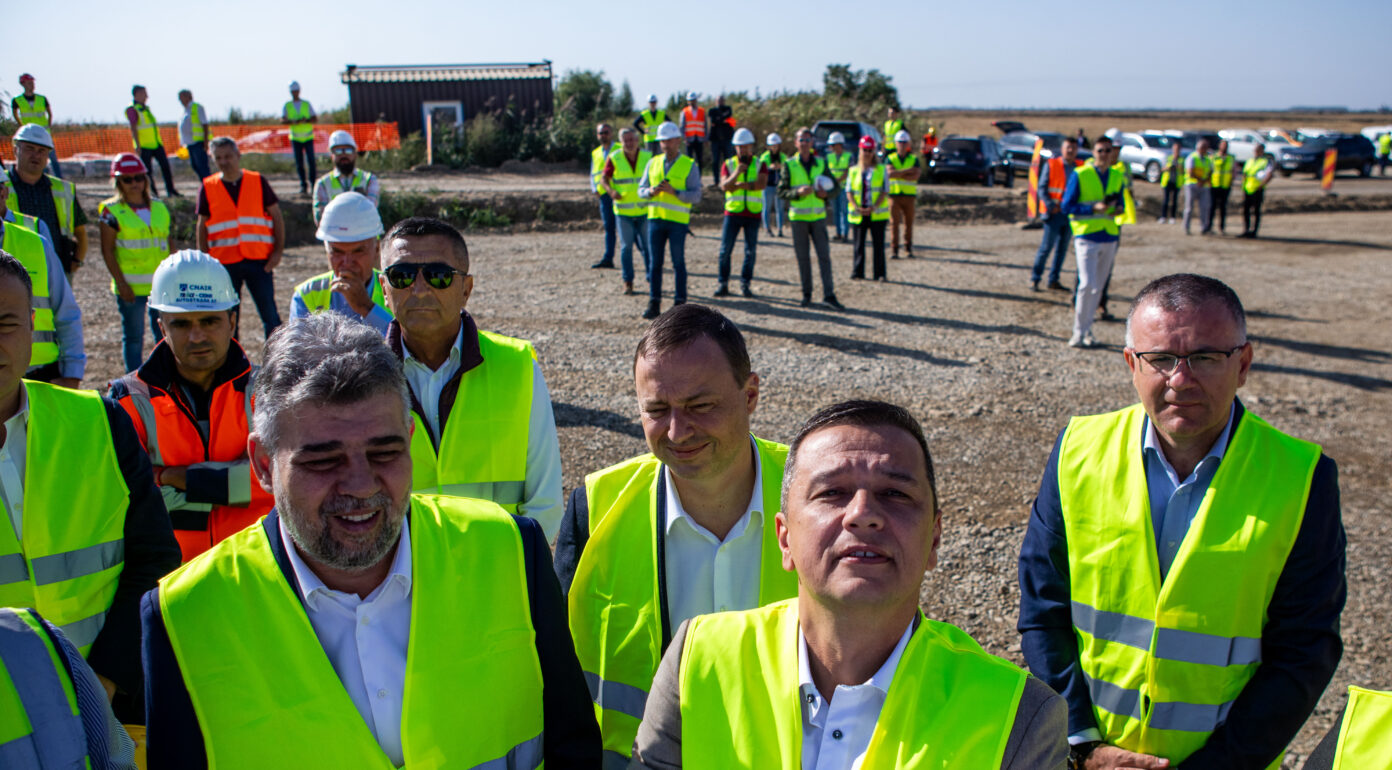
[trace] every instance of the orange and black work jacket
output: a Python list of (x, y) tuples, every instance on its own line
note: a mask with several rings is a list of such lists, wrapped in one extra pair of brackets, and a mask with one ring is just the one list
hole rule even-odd
[(175, 359), (167, 341), (161, 341), (139, 369), (111, 383), (110, 396), (128, 412), (154, 467), (187, 466), (185, 490), (166, 485), (160, 487), (185, 562), (260, 519), (273, 505), (273, 497), (262, 489), (252, 474), (246, 448), (255, 372), (236, 340), (230, 344), (227, 360), (216, 373), (210, 390), (204, 394), (178, 376)]
[(245, 260), (267, 260), (274, 249), (274, 236), (273, 221), (267, 213), (263, 200), (260, 174), (243, 170), (238, 199), (234, 202), (223, 182), (221, 173), (212, 175), (203, 180), (209, 213), (206, 225), (209, 254), (226, 266)]

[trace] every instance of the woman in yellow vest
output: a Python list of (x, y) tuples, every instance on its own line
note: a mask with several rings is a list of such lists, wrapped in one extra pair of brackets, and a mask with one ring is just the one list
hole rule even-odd
[(145, 165), (135, 153), (123, 153), (112, 162), (111, 173), (117, 194), (101, 203), (98, 210), (102, 253), (106, 266), (112, 277), (111, 289), (116, 298), (122, 321), (122, 338), (124, 371), (129, 372), (138, 368), (143, 360), (143, 318), (148, 315), (153, 341), (160, 339), (155, 312), (147, 308), (151, 280), (157, 266), (169, 253), (170, 214), (164, 203), (151, 199), (149, 174)]
[(880, 164), (876, 152), (876, 142), (872, 137), (864, 136), (859, 141), (859, 162), (848, 171), (845, 192), (849, 208), (849, 223), (855, 227), (855, 248), (853, 262), (852, 279), (864, 279), (866, 235), (873, 239), (873, 257), (872, 276), (874, 280), (887, 280), (885, 256), (885, 232), (890, 213), (888, 198), (889, 182), (885, 168)]

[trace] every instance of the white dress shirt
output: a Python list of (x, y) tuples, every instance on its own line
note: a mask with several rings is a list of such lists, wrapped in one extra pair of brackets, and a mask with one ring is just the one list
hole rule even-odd
[(24, 489), (23, 482), (25, 475), (27, 439), (28, 406), (26, 389), (22, 381), (19, 388), (19, 406), (17, 412), (4, 422), (5, 434), (4, 442), (0, 447), (0, 493), (17, 539), (22, 543)]
[(830, 702), (822, 697), (812, 678), (807, 643), (800, 628), (798, 633), (800, 690), (803, 725), (802, 770), (857, 770), (861, 767), (893, 677), (914, 627), (911, 622), (882, 666), (863, 684), (853, 686), (837, 685)]
[(747, 610), (758, 607), (765, 517), (760, 456), (751, 436), (755, 481), (746, 511), (722, 540), (696, 522), (684, 509), (669, 469), (664, 468), (664, 481), (666, 485), (665, 538), (665, 570), (670, 627), (675, 629), (683, 622), (698, 615), (721, 611)]
[(281, 521), (280, 535), (305, 601), (308, 618), (342, 685), (383, 751), (397, 768), (404, 764), (401, 729), (405, 675), (411, 616), (411, 561), (409, 528), (403, 523), (400, 539), (388, 577), (364, 599), (328, 588), (303, 561)]

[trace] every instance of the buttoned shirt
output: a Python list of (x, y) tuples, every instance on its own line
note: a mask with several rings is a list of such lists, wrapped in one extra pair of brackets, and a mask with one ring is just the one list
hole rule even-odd
[(1163, 453), (1155, 427), (1150, 419), (1146, 419), (1142, 449), (1146, 474), (1151, 516), (1162, 580), (1168, 572), (1224, 455), (1232, 427), (1233, 411), (1231, 406), (1227, 424), (1208, 452), (1185, 479), (1180, 480), (1175, 470)]
[(684, 509), (670, 471), (664, 467), (664, 481), (666, 485), (665, 538), (665, 570), (669, 619), (672, 629), (694, 616), (715, 612), (752, 609), (758, 606), (763, 544), (766, 516), (763, 507), (761, 460), (751, 437), (755, 481), (746, 511), (722, 540), (694, 520)]
[(445, 387), (458, 371), (461, 364), (461, 349), (463, 330), (462, 325), (445, 361), (437, 368), (433, 370), (414, 356), (403, 343), (403, 366), (405, 375), (412, 391), (420, 403), (426, 421), (434, 436), (440, 436), (439, 405), (441, 395)]
[(4, 422), (5, 435), (3, 443), (0, 447), (0, 492), (17, 539), (22, 542), (24, 489), (23, 483), (26, 465), (27, 425), (29, 415), (26, 388), (21, 380), (19, 388), (19, 407), (15, 414)]
[(865, 682), (859, 685), (837, 685), (830, 700), (824, 699), (812, 679), (807, 642), (800, 628), (798, 637), (799, 653), (800, 699), (803, 723), (802, 770), (859, 770), (863, 761), (895, 672), (914, 628), (911, 622), (882, 666)]
[(412, 583), (409, 527), (403, 522), (400, 538), (388, 577), (365, 598), (328, 588), (301, 558), (281, 519), (280, 536), (305, 601), (308, 618), (339, 680), (384, 753), (399, 768), (405, 763), (400, 731), (410, 624)]

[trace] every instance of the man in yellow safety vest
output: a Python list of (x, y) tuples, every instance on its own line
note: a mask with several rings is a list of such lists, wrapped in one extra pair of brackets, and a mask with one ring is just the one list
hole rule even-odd
[(189, 164), (200, 180), (212, 175), (208, 146), (211, 129), (207, 113), (202, 104), (195, 101), (190, 90), (184, 89), (178, 93), (178, 98), (185, 111), (179, 126), (181, 143), (187, 152)]
[(349, 131), (339, 129), (331, 133), (328, 142), (333, 168), (323, 177), (316, 180), (313, 190), (313, 217), (316, 224), (320, 223), (325, 209), (334, 198), (348, 192), (357, 192), (366, 197), (374, 207), (380, 203), (380, 182), (377, 176), (369, 171), (357, 167), (358, 153), (357, 141)]
[(65, 272), (69, 279), (84, 262), (88, 244), (87, 217), (77, 197), (74, 183), (43, 173), (55, 143), (47, 129), (36, 124), (25, 124), (11, 137), (16, 160), (8, 171), (9, 191), (6, 199), (9, 210), (37, 218), (46, 225)]
[(290, 140), (300, 184), (300, 195), (309, 194), (308, 182), (317, 179), (317, 164), (314, 148), (314, 125), (318, 120), (311, 104), (300, 98), (300, 84), (293, 80), (288, 86), (292, 98), (283, 105), (281, 123), (289, 126)]
[(648, 109), (641, 111), (638, 117), (634, 122), (634, 127), (643, 133), (643, 139), (647, 150), (655, 155), (660, 151), (659, 140), (657, 133), (661, 124), (668, 121), (665, 109), (659, 108), (657, 95), (653, 93), (648, 95)]
[(599, 208), (604, 229), (604, 250), (601, 258), (590, 266), (595, 269), (615, 268), (613, 260), (617, 237), (617, 225), (612, 196), (602, 186), (604, 172), (609, 156), (618, 146), (613, 139), (613, 128), (607, 123), (602, 123), (596, 126), (596, 136), (598, 144), (591, 153), (590, 174), (591, 191), (599, 198)]
[[(33, 124), (47, 129), (53, 122), (51, 101), (45, 96), (34, 92), (34, 77), (28, 73), (22, 73), (18, 79), (24, 93), (14, 97), (10, 105), (12, 117), (21, 125)], [(49, 155), (53, 176), (61, 179), (62, 175), (56, 149), (50, 149)]]
[[(147, 168), (153, 169), (152, 160), (158, 161), (168, 197), (180, 197), (174, 186), (170, 164), (160, 136), (157, 122), (147, 105), (148, 93), (144, 85), (135, 85), (132, 89), (132, 103), (127, 109), (125, 114), (128, 121), (134, 147), (140, 154), (141, 159)], [(152, 179), (149, 190), (153, 196), (155, 186)]]

